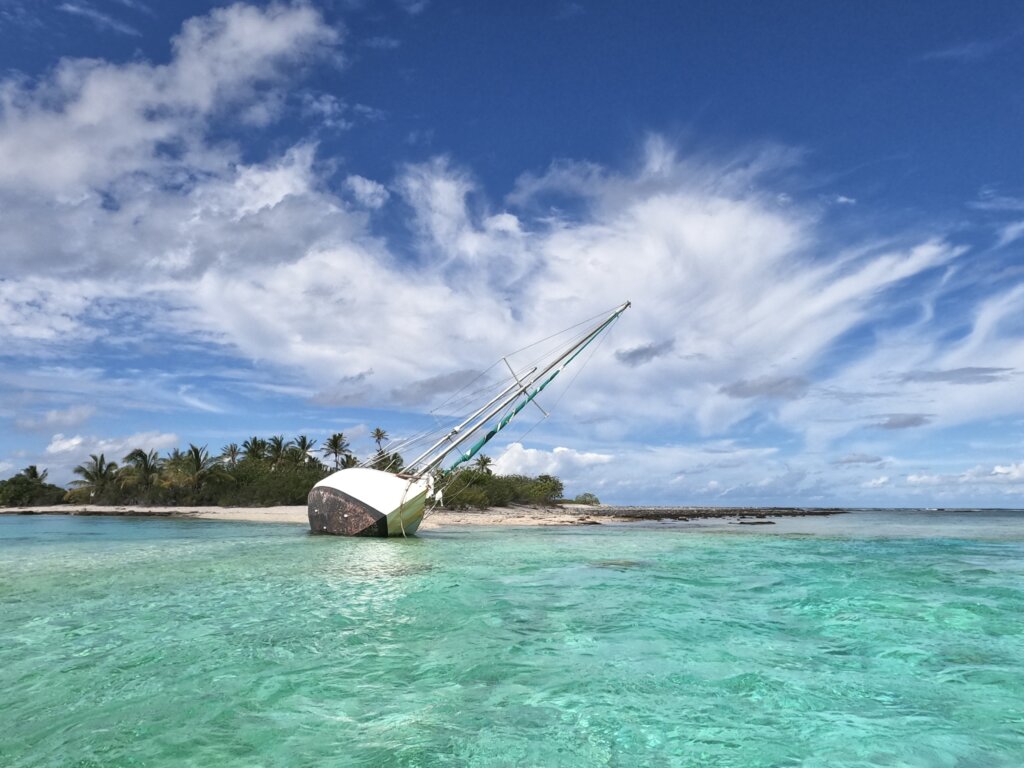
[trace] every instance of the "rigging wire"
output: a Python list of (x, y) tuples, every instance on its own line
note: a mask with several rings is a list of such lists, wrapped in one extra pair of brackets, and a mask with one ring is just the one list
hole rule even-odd
[[(467, 392), (472, 382), (466, 385), (430, 412), (435, 422), (435, 428), (424, 430), (400, 442), (388, 446), (390, 451), (405, 450), (412, 446), (435, 439), (455, 426), (456, 422), (454, 418), (450, 420), (447, 425), (441, 423), (437, 411), (441, 408), (447, 406), (455, 410), (459, 405), (479, 402), (482, 395), (488, 396), (508, 387), (509, 376), (506, 375), (498, 379), (474, 390)], [(570, 346), (586, 337), (590, 331), (589, 327), (582, 332), (577, 334), (567, 342), (563, 342), (553, 349), (544, 351), (538, 356), (524, 365), (519, 364), (518, 370), (506, 357), (502, 360), (507, 363), (514, 381), (519, 381), (544, 362), (549, 362), (557, 358), (567, 345)], [(578, 326), (590, 322), (586, 319), (569, 328), (520, 349), (521, 351), (535, 347), (544, 342), (565, 334)], [(474, 383), (502, 361), (494, 363), (483, 373), (474, 378)], [(505, 415), (517, 405), (517, 400), (511, 403)], [(416, 465), (408, 465), (405, 469), (411, 469)], [(527, 394), (525, 390), (519, 394)], [(372, 463), (373, 457), (367, 463)]]
[[(510, 358), (522, 352), (559, 337), (581, 326), (586, 325), (599, 318), (605, 316), (616, 308), (612, 307), (608, 310), (597, 313), (557, 332), (526, 345), (505, 355), (504, 359)], [(435, 414), (441, 409), (448, 405), (467, 389), (501, 363), (500, 358), (458, 390), (453, 393), (444, 401), (431, 410), (430, 414)], [(523, 366), (520, 370), (525, 370), (535, 363), (554, 353), (554, 349), (541, 355), (533, 361)], [(476, 395), (482, 392), (494, 386), (478, 389)], [(582, 338), (586, 333), (577, 334), (577, 338)]]
[[(581, 364), (564, 386), (552, 407), (553, 410), (560, 402), (582, 372), (592, 360), (597, 351), (604, 343), (607, 337), (611, 335), (613, 328), (609, 326), (608, 333), (603, 334), (596, 345), (590, 349)], [(443, 500), (443, 496), (456, 480), (459, 474), (469, 467), (461, 467), (454, 471), (440, 471), (444, 482), (435, 494), (434, 500), (429, 509), (425, 509), (423, 514), (425, 518), (434, 512), (438, 505), (438, 495)], [(535, 421), (517, 440), (521, 441), (543, 421), (547, 418), (546, 416)], [(527, 346), (518, 351), (525, 350), (537, 344)], [(514, 409), (514, 402), (506, 413)], [(583, 333), (580, 338), (587, 334)], [(615, 318), (616, 323), (619, 318)]]
[(564, 329), (542, 339), (538, 340), (510, 353), (508, 356), (514, 355), (538, 345), (539, 344), (557, 337), (582, 325), (590, 323), (598, 318), (605, 317), (619, 307), (617, 305), (602, 312), (596, 314)]
[[(574, 373), (572, 377), (565, 383), (556, 399), (549, 408), (553, 413), (568, 391), (572, 387), (576, 380), (593, 358), (598, 349), (603, 345), (606, 340), (612, 333), (614, 329), (614, 324), (599, 338), (597, 344), (592, 347), (581, 364)], [(542, 423), (546, 420), (546, 416), (535, 421), (519, 436), (512, 442), (520, 442)]]
[[(446, 419), (438, 413), (443, 409), (450, 408), (456, 412), (462, 405), (478, 401), (482, 395), (495, 392), (508, 387), (509, 376), (505, 375), (477, 387), (473, 387), (502, 362), (506, 363), (513, 379), (517, 381), (531, 370), (557, 359), (567, 345), (571, 346), (582, 340), (591, 332), (590, 325), (596, 318), (605, 316), (607, 311), (596, 314), (562, 330), (524, 346), (496, 361), (427, 413), (433, 418), (434, 426), (428, 427), (400, 440), (391, 442), (380, 447), (379, 451), (360, 463), (361, 468), (371, 466), (379, 459), (381, 453), (391, 456), (385, 470), (390, 470), (396, 465), (399, 451), (407, 451), (413, 447), (431, 441), (452, 430), (458, 424), (458, 417), (452, 416)], [(597, 344), (588, 351), (586, 357), (563, 388), (552, 407), (557, 406), (609, 334), (602, 334)], [(533, 350), (561, 337), (562, 342), (549, 348), (537, 350), (536, 356), (524, 365), (509, 359), (528, 350)], [(502, 420), (514, 411), (521, 401), (520, 397), (529, 393), (524, 388), (502, 413)], [(523, 439), (545, 419), (546, 415), (526, 430), (518, 439)], [(573, 335), (568, 342), (564, 340), (565, 335), (585, 325), (585, 329)], [(456, 472), (441, 489), (449, 487)], [(411, 470), (416, 465), (409, 465), (403, 469)]]

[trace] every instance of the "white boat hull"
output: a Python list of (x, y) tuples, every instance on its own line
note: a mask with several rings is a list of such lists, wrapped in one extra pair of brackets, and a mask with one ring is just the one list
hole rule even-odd
[(421, 523), (427, 498), (432, 494), (432, 484), (429, 478), (412, 480), (387, 472), (363, 468), (350, 468), (333, 473), (315, 485), (308, 495), (308, 517), (312, 533), (348, 536), (392, 537), (413, 535)]

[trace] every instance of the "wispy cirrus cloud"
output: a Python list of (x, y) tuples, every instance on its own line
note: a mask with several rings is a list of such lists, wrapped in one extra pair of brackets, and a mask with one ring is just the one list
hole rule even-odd
[(409, 15), (414, 16), (421, 14), (426, 10), (430, 3), (430, 0), (395, 0), (396, 4)]
[(108, 14), (102, 12), (87, 3), (81, 2), (66, 2), (56, 6), (59, 11), (88, 19), (94, 23), (97, 27), (123, 34), (137, 37), (141, 35), (138, 29), (127, 23)]
[(348, 130), (360, 123), (380, 121), (385, 117), (383, 112), (373, 107), (363, 104), (350, 104), (335, 95), (328, 93), (306, 91), (301, 94), (301, 106), (302, 114), (313, 123), (317, 130), (342, 131)]
[(96, 406), (83, 404), (71, 406), (65, 409), (50, 409), (38, 417), (26, 416), (15, 419), (15, 426), (20, 429), (27, 430), (41, 430), (70, 429), (81, 425), (88, 421), (96, 412)]
[(1015, 242), (1024, 236), (1024, 221), (1017, 221), (1002, 226), (998, 232), (997, 247), (1003, 247)]
[(1024, 31), (1019, 29), (999, 38), (970, 40), (953, 44), (927, 52), (918, 58), (922, 61), (948, 61), (975, 62), (989, 58), (1019, 40)]
[(395, 50), (401, 46), (401, 41), (396, 38), (385, 36), (373, 36), (362, 41), (362, 45), (368, 48), (379, 50)]
[(995, 188), (987, 187), (982, 189), (977, 199), (967, 203), (968, 207), (979, 210), (996, 211), (1024, 211), (1024, 198), (999, 194)]
[(927, 52), (919, 57), (921, 61), (939, 61), (943, 60), (964, 61), (977, 61), (988, 57), (995, 53), (1006, 42), (997, 40), (977, 40), (953, 45)]
[(149, 5), (141, 0), (113, 0), (117, 3), (132, 10), (151, 16), (155, 16), (156, 14)]

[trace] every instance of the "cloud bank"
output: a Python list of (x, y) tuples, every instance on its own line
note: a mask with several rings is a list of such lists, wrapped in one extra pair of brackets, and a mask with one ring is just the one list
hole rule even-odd
[[(965, 251), (940, 226), (895, 236), (834, 237), (819, 206), (797, 196), (801, 153), (764, 145), (723, 154), (681, 151), (654, 133), (622, 168), (569, 158), (524, 173), (504, 197), (487, 192), (472, 170), (450, 155), (398, 165), (393, 178), (336, 177), (337, 158), (324, 157), (312, 132), (254, 158), (222, 135), (225, 122), (257, 131), (275, 124), (310, 62), (342, 62), (344, 38), (309, 5), (234, 5), (189, 20), (175, 37), (166, 63), (65, 59), (44, 77), (0, 81), (0, 226), (7, 232), (4, 276), (0, 283), (0, 343), (24, 373), (5, 376), (7, 390), (27, 393), (29, 405), (9, 415), (23, 429), (51, 429), (55, 443), (91, 415), (79, 375), (43, 384), (36, 374), (52, 359), (120, 386), (129, 376), (108, 362), (114, 349), (142, 357), (151, 349), (197, 350), (260, 369), (255, 383), (290, 391), (305, 403), (424, 410), (455, 387), (457, 380), (515, 348), (628, 299), (634, 306), (589, 364), (582, 385), (560, 405), (558, 418), (536, 433), (539, 449), (511, 443), (498, 460), (500, 467), (564, 472), (583, 481), (601, 463), (603, 480), (622, 483), (623, 493), (724, 495), (794, 493), (810, 498), (840, 487), (879, 489), (897, 484), (852, 476), (851, 466), (878, 464), (850, 443), (1020, 414), (1018, 371), (1024, 370), (1024, 284), (1002, 283), (965, 297), (958, 292)], [(746, 470), (754, 481), (684, 445), (742, 437), (749, 442)], [(165, 386), (176, 407), (221, 412), (228, 410), (185, 385)], [(790, 464), (778, 460), (771, 439), (787, 444)], [(307, 114), (329, 127), (338, 110)], [(956, 312), (934, 311), (957, 295)], [(637, 474), (647, 478), (647, 490), (628, 485)], [(628, 455), (628, 467), (602, 458)], [(397, 219), (405, 237), (388, 236)], [(81, 450), (103, 444), (81, 438)], [(315, 93), (305, 104), (328, 104)]]

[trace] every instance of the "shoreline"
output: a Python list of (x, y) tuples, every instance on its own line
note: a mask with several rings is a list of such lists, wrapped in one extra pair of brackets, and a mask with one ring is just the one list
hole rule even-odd
[[(565, 504), (553, 507), (514, 506), (508, 507), (494, 507), (482, 510), (436, 510), (426, 516), (420, 528), (428, 530), (451, 526), (475, 525), (490, 526), (563, 526), (667, 520), (680, 521), (710, 519), (735, 522), (747, 525), (772, 525), (772, 518), (840, 515), (847, 510), (833, 508), (683, 507), (662, 507)], [(308, 525), (307, 506), (246, 507), (158, 506), (151, 507), (122, 505), (112, 506), (66, 504), (62, 505), (2, 508), (0, 515), (49, 515), (170, 518)]]

